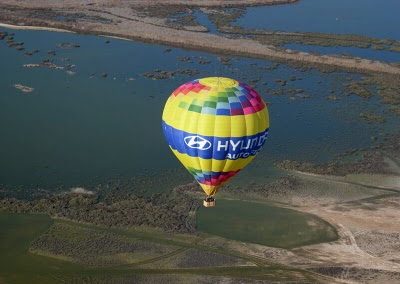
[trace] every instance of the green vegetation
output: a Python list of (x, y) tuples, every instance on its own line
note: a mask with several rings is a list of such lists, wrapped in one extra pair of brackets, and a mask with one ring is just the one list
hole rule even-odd
[(277, 166), (282, 169), (290, 171), (298, 171), (312, 173), (322, 175), (329, 175), (344, 176), (350, 174), (368, 173), (373, 174), (385, 174), (392, 173), (387, 168), (384, 157), (383, 151), (393, 152), (394, 146), (398, 145), (400, 137), (397, 135), (392, 137), (386, 136), (385, 139), (385, 144), (380, 144), (380, 150), (372, 149), (373, 150), (354, 149), (346, 153), (340, 158), (329, 162), (325, 164), (316, 164), (308, 162), (288, 160), (284, 160), (277, 163)]
[(17, 200), (11, 193), (5, 194), (6, 198), (1, 199), (2, 192), (0, 195), (0, 209), (15, 213), (44, 213), (54, 217), (63, 218), (76, 221), (111, 227), (123, 227), (142, 226), (159, 228), (165, 231), (184, 232), (194, 232), (194, 221), (190, 213), (195, 210), (199, 204), (198, 201), (186, 196), (179, 196), (180, 202), (176, 202), (177, 198), (174, 193), (162, 194), (156, 194), (149, 196), (142, 196), (116, 186), (116, 188), (103, 189), (97, 188), (96, 191), (89, 194), (73, 193), (72, 192), (57, 194), (48, 193), (48, 195), (38, 196), (31, 200), (27, 200), (23, 198)]
[[(256, 257), (243, 254), (234, 250), (230, 251), (198, 243), (204, 239), (193, 235), (166, 234), (162, 232), (152, 231), (141, 231), (122, 229), (113, 229), (61, 220), (52, 220), (45, 215), (35, 214), (16, 214), (0, 213), (0, 281), (7, 283), (38, 283), (42, 284), (51, 283), (115, 283), (127, 281), (140, 282), (147, 282), (152, 279), (158, 283), (170, 280), (175, 283), (183, 283), (194, 279), (212, 281), (220, 279), (254, 279), (272, 281), (295, 281), (299, 283), (317, 282), (316, 276), (308, 272), (279, 265), (273, 265)], [(104, 257), (108, 252), (112, 258), (114, 252), (119, 250), (123, 246), (136, 250), (149, 249), (156, 253), (149, 259), (129, 264), (97, 267), (96, 266), (71, 263), (78, 254), (79, 248), (93, 257), (97, 252)], [(157, 264), (164, 260), (177, 265), (166, 268)], [(58, 256), (47, 252), (49, 248), (58, 250)], [(76, 247), (71, 253), (67, 245), (72, 245)], [(90, 236), (94, 236), (93, 242), (88, 244)], [(47, 255), (47, 257), (35, 254), (39, 252)], [(64, 255), (64, 248), (71, 256)], [(50, 240), (50, 243), (40, 241), (44, 239)], [(112, 243), (109, 249), (106, 243)], [(99, 243), (99, 239), (105, 243)]]
[(352, 182), (344, 184), (345, 177), (339, 177), (312, 175), (306, 173), (296, 172), (292, 171), (289, 175), (278, 178), (274, 181), (266, 184), (257, 184), (247, 187), (232, 186), (227, 190), (223, 189), (219, 196), (226, 198), (240, 199), (264, 202), (274, 202), (280, 204), (284, 204), (292, 208), (298, 206), (310, 205), (314, 202), (319, 202), (323, 204), (329, 204), (337, 202), (346, 202), (354, 200), (367, 198), (387, 193), (386, 191), (373, 187), (367, 187), (361, 184), (353, 183)]
[(288, 248), (309, 244), (337, 240), (337, 235), (335, 229), (327, 223), (320, 219), (312, 215), (298, 212), (290, 209), (282, 208), (254, 202), (226, 200), (217, 200), (218, 205), (214, 208), (201, 208), (198, 214), (198, 230), (231, 239), (247, 242), (256, 243), (269, 246)]
[[(363, 76), (361, 80), (357, 81), (352, 81), (345, 84), (345, 89), (348, 94), (352, 95), (356, 95), (361, 97), (367, 99), (371, 97), (376, 93), (381, 97), (383, 103), (391, 105), (391, 110), (396, 114), (400, 113), (400, 112), (396, 111), (400, 104), (400, 96), (398, 95), (400, 91), (400, 80), (399, 76), (383, 74), (374, 73), (372, 74), (368, 74)], [(380, 118), (378, 122), (383, 122)]]
[(5, 283), (53, 283), (55, 278), (54, 272), (61, 269), (67, 272), (76, 268), (71, 264), (43, 257), (36, 256), (27, 252), (31, 241), (47, 230), (53, 222), (48, 216), (44, 215), (10, 214), (0, 213), (0, 280), (4, 279)]
[(346, 85), (346, 92), (347, 92), (351, 95), (356, 95), (363, 98), (369, 98), (373, 96), (373, 92), (370, 90), (371, 86), (369, 86), (363, 81), (359, 81), (355, 82), (351, 82), (347, 84)]
[(374, 114), (376, 113), (367, 112), (363, 112), (359, 114), (360, 118), (368, 123), (384, 123), (386, 121), (384, 117), (382, 115)]
[(381, 74), (370, 74), (367, 76), (365, 76), (364, 80), (365, 84), (369, 84), (375, 86), (378, 91), (378, 95), (382, 98), (383, 103), (388, 104), (394, 106), (400, 106), (400, 98), (399, 94), (400, 90), (400, 76)]
[(52, 257), (90, 266), (111, 266), (138, 263), (145, 260), (154, 258), (164, 254), (170, 253), (179, 248), (171, 245), (154, 243), (137, 238), (125, 236), (106, 230), (99, 230), (98, 228), (87, 226), (77, 226), (76, 224), (64, 222), (56, 222), (48, 231), (37, 239), (31, 244), (30, 251), (36, 254)]
[(226, 26), (230, 26), (233, 22), (242, 16), (243, 16), (246, 11), (243, 7), (238, 7), (240, 8), (219, 9), (205, 9), (206, 13), (207, 13), (210, 20), (211, 21), (215, 24), (215, 26), (221, 29)]
[(254, 266), (255, 264), (251, 262), (247, 261), (236, 256), (218, 253), (198, 248), (190, 248), (186, 249), (178, 254), (173, 254), (169, 257), (163, 258), (158, 261), (147, 263), (145, 263), (140, 267), (147, 268), (190, 268), (197, 267), (195, 268), (227, 267)]

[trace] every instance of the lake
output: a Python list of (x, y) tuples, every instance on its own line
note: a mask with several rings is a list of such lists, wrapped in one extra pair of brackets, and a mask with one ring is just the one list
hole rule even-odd
[[(143, 183), (143, 188), (150, 188), (146, 182), (152, 182), (152, 188), (157, 191), (169, 190), (174, 186), (192, 180), (169, 150), (161, 131), (161, 113), (166, 100), (173, 90), (183, 83), (198, 78), (216, 75), (230, 77), (252, 84), (269, 104), (271, 120), (270, 136), (263, 150), (252, 165), (237, 177), (234, 182), (244, 183), (250, 180), (262, 180), (278, 173), (272, 164), (279, 159), (293, 159), (324, 162), (350, 149), (373, 146), (371, 137), (393, 132), (398, 121), (387, 109), (376, 96), (369, 100), (345, 94), (343, 85), (350, 80), (357, 80), (361, 75), (346, 72), (324, 73), (314, 69), (306, 72), (285, 65), (263, 60), (233, 57), (228, 65), (222, 65), (217, 55), (158, 45), (93, 36), (41, 31), (2, 30), (15, 33), (15, 41), (23, 41), (27, 51), (38, 49), (38, 53), (30, 56), (7, 46), (4, 41), (0, 41), (0, 131), (0, 183), (6, 186), (41, 187), (45, 188), (83, 186), (89, 186), (110, 180), (143, 176), (149, 179)], [(367, 124), (359, 119), (359, 113), (366, 110), (384, 115), (387, 121), (383, 124)], [(173, 77), (163, 80), (153, 80), (142, 75), (158, 69), (177, 72)], [(27, 68), (23, 64), (39, 63), (46, 59), (67, 69)], [(33, 92), (26, 94), (15, 88), (16, 83), (34, 88)], [(326, 99), (334, 92), (340, 100), (334, 101)], [(66, 42), (78, 44), (76, 48), (67, 48)], [(283, 95), (270, 95), (277, 90), (281, 90)], [(280, 79), (287, 80), (286, 86), (281, 86)]]
[(400, 9), (400, 1), (394, 0), (387, 0), (383, 1), (375, 0), (301, 0), (294, 4), (284, 5), (249, 7), (246, 11), (246, 14), (235, 23), (240, 26), (248, 28), (254, 28), (294, 32), (310, 32), (340, 34), (354, 34), (367, 36), (376, 38), (400, 40), (400, 18), (397, 13)]

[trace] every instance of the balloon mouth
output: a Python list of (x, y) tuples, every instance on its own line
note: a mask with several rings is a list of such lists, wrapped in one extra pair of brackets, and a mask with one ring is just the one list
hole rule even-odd
[(203, 201), (203, 206), (206, 207), (215, 207), (216, 201), (215, 203), (215, 198), (212, 196), (207, 196)]

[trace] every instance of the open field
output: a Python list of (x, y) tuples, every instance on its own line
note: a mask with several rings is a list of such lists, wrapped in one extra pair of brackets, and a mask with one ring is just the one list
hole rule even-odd
[(36, 256), (27, 252), (31, 241), (47, 230), (53, 222), (47, 215), (31, 215), (5, 214), (1, 213), (0, 216), (0, 279), (4, 279), (5, 283), (53, 283), (54, 279), (52, 273), (48, 270), (56, 271), (60, 269), (67, 271), (73, 271), (77, 268), (74, 265), (60, 261), (43, 257)]
[(121, 236), (117, 234), (100, 230), (96, 230), (89, 227), (80, 227), (73, 224), (57, 222), (48, 231), (33, 242), (30, 247), (30, 252), (41, 255), (45, 255), (56, 258), (63, 259), (79, 264), (91, 266), (111, 266), (128, 264), (132, 264), (154, 258), (164, 254), (170, 253), (178, 249), (178, 247), (166, 245), (159, 245), (147, 242), (140, 239)]
[[(206, 283), (218, 280), (247, 283), (259, 280), (289, 282), (334, 282), (338, 279), (368, 283), (379, 281), (397, 283), (400, 273), (400, 256), (397, 242), (399, 228), (393, 221), (399, 218), (399, 203), (398, 174), (382, 175), (354, 174), (346, 176), (330, 176), (291, 171), (292, 181), (277, 181), (273, 185), (257, 188), (247, 193), (247, 198), (257, 202), (227, 200), (223, 198), (246, 198), (246, 194), (221, 192), (223, 197), (217, 200), (219, 207), (206, 211), (197, 212), (199, 229), (208, 230), (208, 234), (197, 233), (187, 234), (166, 233), (160, 230), (140, 228), (109, 228), (57, 219), (53, 221), (44, 215), (1, 214), (1, 225), (7, 230), (1, 235), (3, 247), (1, 254), (10, 255), (0, 275), (9, 283), (24, 283), (24, 279), (31, 278), (31, 267), (40, 272), (34, 280), (38, 283), (56, 283), (73, 279), (90, 283), (105, 283), (137, 281), (147, 283), (162, 281), (182, 282), (189, 281), (202, 281)], [(30, 223), (32, 229), (28, 230), (21, 241), (15, 242), (15, 235), (26, 229), (26, 222)], [(273, 199), (282, 206), (291, 209), (269, 210)], [(240, 228), (228, 236), (226, 226)], [(339, 238), (328, 240), (336, 230)], [(284, 226), (287, 222), (293, 225), (289, 228), (279, 226), (280, 221)], [(11, 272), (16, 270), (25, 272), (17, 275)], [(280, 237), (275, 233), (284, 228)], [(395, 173), (397, 169), (392, 163), (391, 168)], [(238, 214), (232, 217), (232, 211)], [(219, 234), (227, 238), (214, 236)], [(307, 244), (311, 239), (314, 244)], [(8, 270), (11, 265), (15, 270)], [(380, 179), (379, 185), (374, 183)], [(19, 246), (18, 250), (11, 249)]]
[[(306, 271), (279, 265), (272, 265), (262, 260), (236, 252), (201, 245), (202, 238), (194, 236), (181, 237), (150, 232), (139, 232), (127, 230), (111, 230), (111, 231), (104, 228), (56, 220), (52, 228), (40, 237), (38, 236), (51, 226), (53, 221), (44, 215), (5, 214), (0, 215), (0, 226), (2, 226), (0, 259), (2, 260), (0, 274), (1, 278), (8, 283), (61, 283), (72, 281), (89, 281), (85, 283), (110, 283), (136, 280), (140, 282), (148, 283), (153, 279), (157, 281), (172, 279), (175, 281), (184, 283), (186, 279), (200, 279), (208, 283), (220, 278), (234, 282), (238, 281), (248, 283), (252, 283), (257, 280), (280, 281), (295, 281), (299, 283), (318, 282), (319, 277)], [(65, 257), (65, 253), (71, 253), (64, 243), (74, 241), (75, 246), (87, 245), (87, 238), (94, 235), (96, 236), (108, 234), (109, 242), (129, 238), (131, 243), (135, 243), (138, 250), (145, 247), (142, 242), (149, 244), (163, 253), (162, 257), (153, 255), (153, 258), (143, 261), (139, 256), (137, 264), (117, 265), (99, 268), (73, 264), (74, 257)], [(153, 268), (144, 268), (145, 266), (163, 259), (175, 256), (179, 257), (175, 263), (180, 263), (180, 267), (162, 268), (158, 265)], [(43, 243), (44, 247), (39, 251), (43, 237), (58, 242), (58, 255), (45, 251), (56, 247), (49, 247), (47, 243)], [(160, 247), (170, 247), (172, 246), (179, 247), (173, 251), (160, 251)], [(208, 265), (210, 256), (216, 260), (211, 267)], [(34, 254), (28, 252), (29, 244), (34, 241), (32, 250)], [(97, 250), (93, 247), (92, 254), (105, 252), (101, 250)], [(194, 264), (192, 257), (194, 253), (197, 258)], [(142, 241), (137, 243), (138, 238)]]

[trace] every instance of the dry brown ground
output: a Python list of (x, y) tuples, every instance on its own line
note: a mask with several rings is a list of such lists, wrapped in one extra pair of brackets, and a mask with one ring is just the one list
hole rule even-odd
[[(333, 225), (337, 228), (340, 238), (335, 242), (306, 246), (292, 250), (295, 255), (307, 259), (296, 259), (295, 262), (303, 266), (315, 269), (319, 267), (330, 273), (337, 273), (336, 277), (363, 282), (376, 283), (382, 281), (386, 283), (395, 283), (400, 280), (400, 221), (400, 175), (369, 175), (363, 174), (344, 177), (326, 177), (325, 182), (334, 184), (339, 187), (354, 186), (376, 187), (382, 193), (373, 196), (350, 200), (342, 201), (337, 200), (322, 204), (316, 200), (298, 202), (295, 209), (316, 215)], [(311, 178), (324, 179), (323, 175), (311, 175)], [(297, 173), (303, 176), (304, 173)], [(330, 272), (328, 268), (332, 268)]]
[[(395, 196), (369, 201), (362, 201), (355, 203), (346, 204), (323, 207), (316, 204), (312, 206), (306, 206), (296, 209), (317, 215), (336, 226), (340, 234), (341, 238), (337, 243), (315, 245), (304, 247), (298, 250), (316, 251), (325, 251), (316, 257), (322, 260), (331, 261), (336, 258), (340, 262), (346, 262), (346, 254), (361, 256), (356, 261), (362, 268), (392, 268), (396, 271), (400, 271), (400, 264), (387, 261), (369, 254), (366, 250), (368, 250), (374, 254), (374, 249), (379, 250), (384, 247), (396, 244), (394, 243), (388, 244), (396, 238), (387, 238), (388, 235), (400, 233), (400, 222), (395, 222), (400, 219), (400, 196)], [(364, 250), (360, 248), (354, 235), (358, 236), (362, 235), (367, 236), (371, 234), (375, 235), (375, 240), (380, 243), (369, 248), (364, 242), (363, 246)], [(400, 258), (400, 251), (397, 249), (396, 255)], [(377, 231), (381, 235), (376, 235)]]
[(337, 229), (339, 236), (338, 241), (304, 246), (290, 250), (266, 247), (262, 245), (230, 243), (232, 250), (238, 250), (245, 254), (253, 255), (273, 262), (310, 270), (353, 283), (400, 283), (400, 175), (398, 166), (391, 165), (393, 174), (354, 174), (346, 176), (331, 176), (291, 171), (296, 182), (292, 182), (293, 186), (286, 190), (281, 188), (282, 197), (273, 187), (263, 199), (264, 190), (253, 197), (260, 200), (276, 201), (286, 207), (296, 210), (313, 214), (327, 221)]
[(215, 7), (238, 6), (267, 5), (272, 5), (292, 3), (299, 1), (300, 0), (248, 0), (244, 1), (240, 0), (190, 0), (186, 1), (182, 0), (164, 0), (160, 1), (152, 0), (98, 0), (94, 1), (86, 0), (51, 1), (47, 0), (25, 1), (8, 0), (4, 0), (3, 3), (6, 4), (20, 4), (26, 7), (42, 7), (45, 5), (48, 7), (60, 7), (60, 4), (66, 7), (74, 7), (91, 4), (96, 6), (113, 5), (125, 5), (125, 3), (129, 3), (131, 5), (147, 6), (164, 5), (181, 5), (207, 7)]

